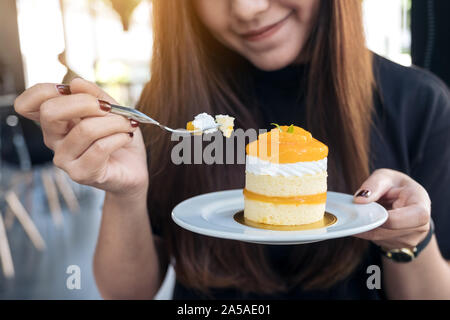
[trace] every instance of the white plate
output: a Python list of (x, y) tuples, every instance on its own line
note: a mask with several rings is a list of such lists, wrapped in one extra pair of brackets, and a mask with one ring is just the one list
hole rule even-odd
[(233, 190), (216, 192), (205, 194), (188, 199), (177, 205), (172, 212), (172, 219), (181, 227), (196, 233), (208, 236), (264, 244), (278, 244), (282, 245), (307, 243), (348, 236), (364, 232), (375, 228), (383, 224), (388, 219), (388, 213), (382, 206), (376, 203), (364, 204), (354, 204), (352, 195), (333, 192), (327, 192), (326, 211), (336, 216), (337, 222), (330, 226), (318, 229), (299, 231), (278, 231), (255, 228), (241, 224), (234, 220), (234, 215), (245, 207), (242, 189)]

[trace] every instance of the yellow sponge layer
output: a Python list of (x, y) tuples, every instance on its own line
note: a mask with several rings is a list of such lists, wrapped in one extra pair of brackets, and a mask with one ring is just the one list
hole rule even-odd
[(327, 172), (325, 171), (312, 175), (306, 175), (299, 177), (292, 176), (288, 177), (282, 176), (257, 175), (247, 172), (246, 175), (246, 180), (245, 187), (248, 191), (267, 196), (290, 197), (323, 193), (327, 191)]
[(312, 223), (319, 221), (324, 218), (325, 208), (326, 204), (297, 205), (275, 204), (253, 200), (245, 199), (244, 212), (244, 216), (245, 218), (255, 222), (274, 225), (300, 225)]

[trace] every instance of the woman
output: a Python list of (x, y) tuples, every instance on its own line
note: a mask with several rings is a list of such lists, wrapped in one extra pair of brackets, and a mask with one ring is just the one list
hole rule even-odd
[[(379, 202), (389, 210), (389, 219), (382, 227), (356, 236), (299, 246), (264, 246), (201, 236), (178, 228), (170, 219), (171, 209), (182, 200), (202, 193), (244, 186), (243, 165), (174, 165), (170, 160), (170, 136), (153, 127), (137, 128), (138, 124), (108, 113), (109, 104), (115, 101), (93, 84), (81, 79), (74, 79), (69, 86), (42, 84), (30, 88), (17, 98), (15, 108), (22, 115), (41, 122), (46, 144), (55, 151), (54, 162), (78, 182), (106, 190), (101, 227), (94, 260), (94, 271), (100, 292), (104, 298), (152, 298), (159, 288), (170, 258), (174, 264), (177, 276), (174, 298), (401, 298), (450, 298), (450, 238), (445, 232), (450, 226), (450, 204), (447, 198), (450, 181), (450, 100), (448, 89), (433, 76), (422, 70), (401, 67), (369, 52), (365, 46), (359, 0), (340, 1), (326, 0), (196, 0), (189, 1), (155, 0), (153, 8), (155, 37), (151, 80), (143, 91), (139, 105), (143, 111), (172, 127), (182, 127), (192, 116), (201, 112), (235, 115), (239, 128), (268, 128), (271, 122), (301, 125), (330, 147), (328, 189), (355, 194), (355, 203)], [(425, 247), (412, 262), (400, 263), (382, 255), (381, 250), (421, 247)], [(382, 288), (369, 289), (367, 268), (372, 265), (381, 266)], [(430, 232), (430, 215), (436, 224), (435, 235)], [(148, 170), (146, 164), (146, 149), (149, 153)]]

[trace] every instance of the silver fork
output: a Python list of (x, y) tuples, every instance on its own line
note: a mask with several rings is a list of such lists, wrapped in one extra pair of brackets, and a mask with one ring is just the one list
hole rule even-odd
[(140, 123), (148, 124), (152, 124), (156, 125), (165, 130), (175, 134), (184, 135), (188, 135), (202, 133), (208, 130), (216, 129), (220, 126), (217, 124), (213, 127), (196, 130), (192, 130), (192, 131), (184, 129), (173, 129), (166, 126), (162, 124), (143, 113), (135, 109), (130, 107), (126, 107), (113, 104), (110, 104), (111, 108), (110, 112), (114, 114), (123, 116), (130, 119), (134, 120)]

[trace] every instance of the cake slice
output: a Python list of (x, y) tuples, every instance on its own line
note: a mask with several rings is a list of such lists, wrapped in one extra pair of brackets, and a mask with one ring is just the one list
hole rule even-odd
[(254, 222), (275, 225), (300, 225), (312, 223), (319, 221), (324, 218), (326, 200), (327, 184), (327, 165), (328, 147), (312, 137), (311, 133), (299, 127), (291, 125), (278, 127), (266, 133), (259, 136), (257, 140), (247, 145), (246, 152), (246, 180), (244, 192), (245, 203), (244, 208), (244, 217)]

